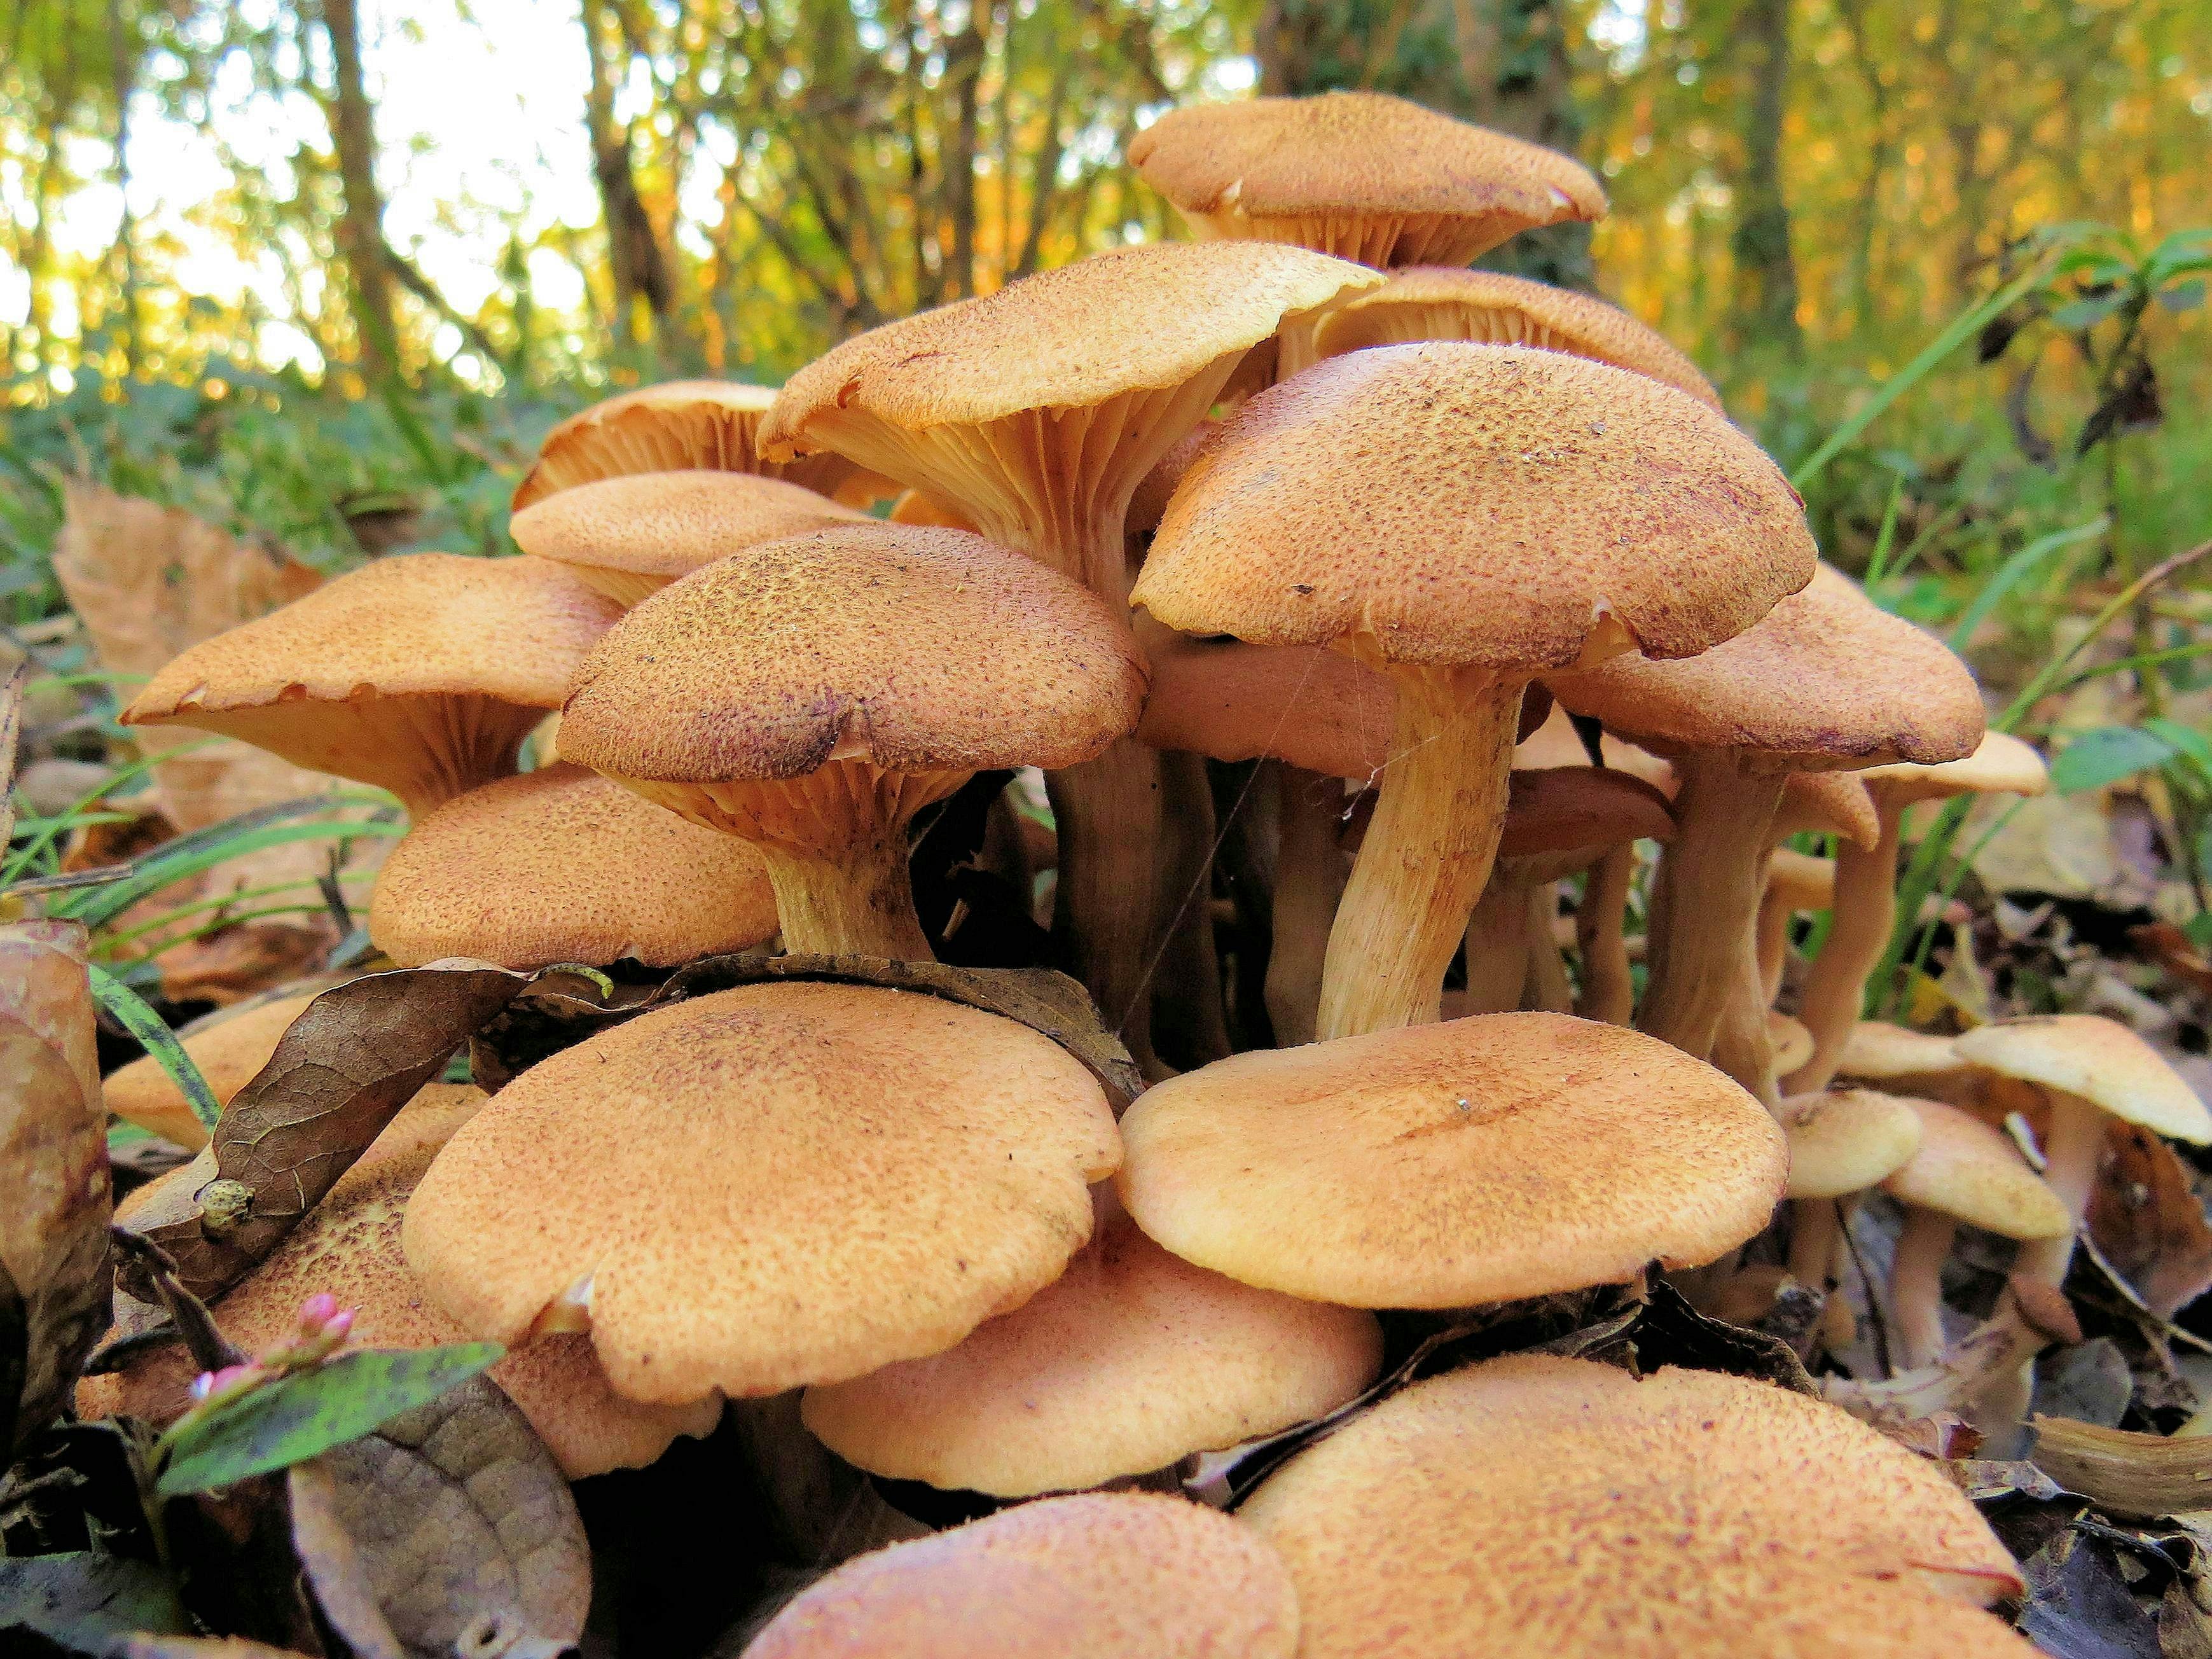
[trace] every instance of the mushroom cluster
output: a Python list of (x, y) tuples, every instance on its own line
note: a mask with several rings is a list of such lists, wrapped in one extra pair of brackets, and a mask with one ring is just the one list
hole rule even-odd
[[(848, 1562), (797, 1597), (756, 1638), (755, 1655), (1976, 1654), (2027, 1651), (1985, 1607), (2021, 1590), (2012, 1561), (1953, 1485), (1842, 1408), (1764, 1381), (1522, 1352), (1413, 1379), (1420, 1342), (1673, 1273), (1697, 1301), (1762, 1259), (1818, 1291), (1838, 1279), (1847, 1206), (1879, 1187), (1909, 1210), (1893, 1292), (1911, 1363), (1941, 1364), (1948, 1337), (1939, 1269), (1960, 1224), (2023, 1239), (2027, 1272), (2061, 1275), (2111, 1117), (2212, 1139), (2203, 1105), (2103, 1024), (2025, 1021), (1938, 1042), (1920, 1071), (2006, 1078), (2033, 1095), (2042, 1177), (1978, 1103), (1857, 1066), (1863, 988), (1886, 939), (1905, 811), (1941, 795), (2041, 787), (2033, 752), (1992, 733), (1964, 665), (1819, 560), (1799, 498), (1681, 353), (1601, 301), (1461, 267), (1522, 229), (1600, 215), (1598, 184), (1568, 158), (1374, 94), (1334, 94), (1172, 112), (1130, 154), (1196, 240), (1120, 248), (846, 340), (775, 392), (688, 381), (619, 396), (556, 428), (515, 498), (514, 560), (391, 556), (179, 658), (125, 717), (204, 726), (396, 793), (414, 818), (375, 890), (370, 935), (392, 961), (617, 965), (635, 983), (704, 957), (773, 946), (829, 964), (669, 999), (527, 1066), (490, 1097), (420, 1103), (216, 1311), (286, 1306), (307, 1259), (339, 1263), (374, 1340), (505, 1342), (504, 1383), (573, 1474), (648, 1461), (731, 1413), (809, 1566), (833, 1566), (820, 1494), (872, 1490), (909, 1535), (951, 1512), (986, 1517)], [(964, 949), (933, 892), (994, 839), (1018, 872), (1030, 962), (1073, 974), (1152, 1085), (1130, 1103), (1053, 1033), (882, 972)], [(1229, 1516), (1173, 1495), (1200, 1457), (1332, 1419)], [(1214, 918), (1234, 900), (1273, 939), (1261, 965), (1219, 959)], [(178, 1379), (151, 1370), (118, 1385), (155, 1417)], [(974, 831), (930, 868), (916, 852), (955, 819)], [(1050, 829), (1006, 803), (1041, 773)], [(1798, 961), (1799, 917), (1825, 910), (1826, 948)], [(222, 1032), (233, 1049), (280, 1030), (273, 1013)]]

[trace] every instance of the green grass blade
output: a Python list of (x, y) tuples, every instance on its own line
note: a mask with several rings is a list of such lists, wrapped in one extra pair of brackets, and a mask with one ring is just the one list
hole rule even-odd
[(1954, 625), (1947, 640), (1954, 650), (1960, 649), (2002, 600), (2046, 560), (2057, 552), (2102, 535), (2111, 523), (2108, 516), (2101, 515), (2084, 524), (2037, 538), (2009, 555), (1989, 580)]
[(136, 1038), (183, 1093), (196, 1119), (212, 1133), (222, 1108), (198, 1066), (160, 1015), (132, 989), (96, 963), (88, 965), (91, 988), (96, 1001)]

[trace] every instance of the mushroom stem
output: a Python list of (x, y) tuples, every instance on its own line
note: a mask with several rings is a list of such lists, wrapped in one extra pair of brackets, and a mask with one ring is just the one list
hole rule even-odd
[(1524, 682), (1482, 671), (1389, 665), (1397, 688), (1391, 757), (1381, 774), (1379, 799), (1330, 935), (1316, 1031), (1321, 1041), (1431, 1022), (1437, 1018), (1443, 975), (1494, 863), (1508, 801), (1510, 765)]
[(785, 949), (789, 952), (868, 956), (908, 961), (933, 961), (933, 953), (916, 916), (912, 896), (903, 830), (895, 826), (876, 838), (848, 844), (835, 860), (811, 857), (781, 842), (758, 842), (775, 893)]
[(1711, 1063), (1759, 1099), (1772, 1113), (1779, 1116), (1783, 1095), (1775, 1075), (1765, 1000), (1757, 964), (1753, 941), (1747, 937), (1739, 943), (1739, 961), (1726, 1003), (1717, 1023), (1711, 1053)]
[(1808, 975), (1799, 1016), (1814, 1040), (1813, 1057), (1784, 1081), (1784, 1090), (1791, 1094), (1824, 1090), (1835, 1075), (1852, 1027), (1860, 1018), (1867, 982), (1889, 941), (1896, 920), (1896, 889), (1903, 812), (1875, 788), (1881, 835), (1871, 850), (1838, 836), (1836, 848), (1834, 899), (1829, 933)]
[(1172, 751), (1162, 754), (1166, 849), (1165, 909), (1160, 970), (1150, 988), (1154, 1024), (1180, 1042), (1179, 1056), (1193, 1065), (1205, 1065), (1231, 1054), (1212, 906), (1212, 855), (1216, 841), (1216, 817), (1204, 759), (1196, 754)]
[(1637, 849), (1632, 843), (1608, 849), (1589, 872), (1577, 916), (1577, 934), (1582, 969), (1582, 988), (1575, 1011), (1584, 1018), (1619, 1025), (1629, 1024), (1633, 1012), (1633, 983), (1625, 930), (1626, 911), (1637, 866)]
[(1537, 943), (1530, 935), (1530, 888), (1525, 884), (1510, 879), (1502, 866), (1497, 871), (1472, 909), (1465, 934), (1466, 1006), (1470, 1014), (1518, 1012), (1532, 971), (1532, 957)]
[(1899, 1370), (1913, 1370), (1939, 1362), (1948, 1344), (1942, 1323), (1941, 1268), (1949, 1255), (1958, 1226), (1954, 1218), (1923, 1206), (1908, 1206), (1894, 1252), (1890, 1280), (1891, 1300), (1899, 1344)]
[(1808, 1289), (1832, 1290), (1838, 1282), (1835, 1264), (1844, 1231), (1844, 1200), (1833, 1198), (1799, 1199), (1791, 1204), (1791, 1229), (1787, 1265), (1791, 1278)]
[(1279, 767), (1279, 837), (1272, 900), (1272, 945), (1267, 969), (1265, 1002), (1277, 1044), (1287, 1048), (1313, 1041), (1329, 935), (1346, 883), (1340, 836), (1346, 799), (1341, 781), (1283, 763), (1269, 763)]
[(1681, 781), (1675, 804), (1680, 829), (1662, 854), (1647, 947), (1649, 980), (1637, 1026), (1697, 1058), (1706, 1059), (1738, 977), (1739, 964), (1755, 922), (1771, 825), (1785, 781), (1784, 773), (1747, 774), (1730, 750), (1692, 750), (1677, 763)]
[(1047, 786), (1056, 823), (1059, 862), (1053, 932), (1068, 969), (1090, 992), (1108, 1028), (1120, 1035), (1149, 1078), (1158, 1080), (1158, 1063), (1152, 1050), (1147, 982), (1159, 941), (1162, 770), (1159, 752), (1132, 738), (1122, 738), (1094, 760), (1048, 775)]
[(1761, 1000), (1770, 1006), (1779, 993), (1783, 981), (1788, 944), (1789, 927), (1794, 912), (1771, 880), (1762, 892), (1755, 927), (1755, 952)]
[(1573, 990), (1553, 928), (1559, 916), (1557, 881), (1548, 880), (1525, 885), (1528, 975), (1523, 988), (1521, 1006), (1533, 1011), (1559, 1013), (1572, 1012)]
[(2087, 1212), (2100, 1167), (2110, 1119), (2097, 1107), (2071, 1092), (2049, 1090), (2050, 1115), (2045, 1146), (2045, 1182), (2057, 1195), (2075, 1223), (2074, 1229), (2057, 1238), (2022, 1243), (2014, 1271), (2056, 1286), (2063, 1284), (2070, 1264), (2078, 1232)]

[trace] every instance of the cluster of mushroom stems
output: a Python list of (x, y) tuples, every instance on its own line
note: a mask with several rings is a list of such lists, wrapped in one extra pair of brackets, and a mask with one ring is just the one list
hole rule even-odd
[[(185, 653), (125, 715), (222, 732), (397, 794), (413, 823), (378, 876), (370, 934), (392, 963), (597, 963), (629, 975), (763, 948), (836, 959), (818, 976), (754, 983), (663, 1004), (527, 1068), (493, 1095), (441, 1086), (408, 1106), (300, 1228), (215, 1309), (244, 1343), (334, 1271), (368, 1342), (504, 1341), (500, 1381), (573, 1476), (647, 1462), (731, 1414), (793, 1486), (872, 1495), (864, 1537), (791, 1513), (817, 1565), (880, 1542), (806, 1591), (757, 1639), (757, 1656), (954, 1651), (1022, 1653), (2027, 1652), (1983, 1607), (2020, 1589), (2010, 1559), (1947, 1480), (1835, 1405), (1741, 1378), (1527, 1354), (1366, 1395), (1411, 1341), (1473, 1311), (1673, 1273), (1693, 1300), (1753, 1323), (1789, 1285), (1837, 1291), (1851, 1206), (1878, 1188), (1907, 1209), (1884, 1309), (1897, 1369), (1948, 1375), (1942, 1268), (1960, 1224), (2023, 1240), (2020, 1274), (2061, 1280), (2112, 1118), (2203, 1142), (2212, 1119), (2146, 1046), (2111, 1023), (2069, 1016), (1927, 1039), (1860, 1023), (1914, 804), (2044, 787), (2033, 750), (1993, 732), (1965, 665), (1820, 561), (1798, 498), (1681, 353), (1601, 301), (1463, 267), (1522, 229), (1601, 213), (1597, 183), (1566, 158), (1382, 97), (1335, 94), (1175, 112), (1132, 150), (1194, 239), (1113, 251), (847, 340), (774, 391), (695, 380), (626, 392), (556, 427), (514, 499), (515, 559), (396, 555)], [(932, 956), (908, 872), (915, 830), (981, 775), (1040, 774), (1052, 808), (1050, 948), (1143, 1068), (1140, 1095), (1015, 1019), (867, 980), (870, 965)], [(1266, 1006), (1236, 1012), (1278, 1045), (1230, 1054), (1207, 867), (1231, 826), (1265, 852)], [(1346, 1425), (1290, 1459), (1231, 1517), (1158, 1492), (1197, 1460), (1358, 1403)], [(307, 998), (240, 1013), (187, 1039), (220, 1090), (240, 1086)], [(85, 1387), (146, 1416), (180, 1409), (182, 1361), (154, 1357)], [(982, 1495), (1000, 1512), (934, 1538), (871, 1480)], [(144, 1072), (112, 1079), (111, 1102), (181, 1139), (204, 1139)], [(2018, 1416), (2018, 1364), (1956, 1381), (1958, 1409)], [(1003, 793), (985, 807), (1000, 848), (1036, 842)], [(1821, 1331), (1839, 1363), (1859, 1337), (1839, 1292)], [(1711, 1525), (1676, 1533), (1668, 1494), (1692, 1482)], [(1160, 1008), (1177, 1015), (1179, 1073), (1153, 1039)], [(1826, 912), (1826, 943), (1802, 961), (1803, 918)], [(1217, 822), (1206, 769), (1237, 782)]]

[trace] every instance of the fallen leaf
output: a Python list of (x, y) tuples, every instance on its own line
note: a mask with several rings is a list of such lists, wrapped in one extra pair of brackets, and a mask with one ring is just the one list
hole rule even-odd
[(2212, 962), (2179, 926), (2164, 921), (2133, 927), (2128, 930), (2128, 939), (2148, 959), (2200, 995), (2212, 997)]
[(2212, 1286), (2212, 1228), (2188, 1168), (2165, 1139), (2139, 1127), (2116, 1122), (2107, 1138), (2108, 1163), (2092, 1196), (2089, 1215), (2090, 1232), (2099, 1249), (2154, 1313), (2167, 1320)]
[[(134, 1228), (173, 1257), (180, 1282), (196, 1295), (211, 1300), (274, 1249), (422, 1086), (437, 1076), (453, 1051), (523, 989), (560, 973), (522, 974), (478, 963), (457, 961), (361, 977), (323, 993), (290, 1024), (265, 1066), (228, 1104), (210, 1142), (216, 1178), (199, 1183), (179, 1182), (134, 1215)], [(126, 1268), (125, 1287), (143, 1301), (152, 1297), (143, 1275)]]
[(2040, 1414), (2033, 1419), (2033, 1461), (2062, 1485), (2118, 1515), (2144, 1517), (2190, 1513), (2212, 1507), (2212, 1437), (2170, 1437), (2099, 1426)]
[(192, 1628), (170, 1575), (150, 1563), (107, 1554), (78, 1552), (0, 1559), (0, 1651), (15, 1651), (9, 1632), (33, 1632), (67, 1652), (101, 1659), (118, 1650), (122, 1639), (133, 1632), (183, 1635)]
[(2031, 1595), (2020, 1619), (2020, 1629), (2052, 1659), (2161, 1659), (2156, 1623), (2130, 1593), (2110, 1549), (2070, 1532), (2022, 1565)]
[(57, 1416), (107, 1316), (112, 1283), (107, 1233), (112, 1207), (85, 934), (72, 924), (40, 921), (0, 925), (0, 1297), (21, 1309), (6, 1321), (9, 1353), (0, 1358), (0, 1372), (16, 1376), (16, 1386), (0, 1400), (0, 1439), (11, 1449)]
[(2128, 1361), (2112, 1339), (2102, 1336), (2055, 1352), (2039, 1364), (2034, 1400), (2037, 1413), (2096, 1426), (2116, 1427), (2126, 1413), (2135, 1387)]
[(19, 660), (0, 682), (0, 849), (9, 843), (14, 824), (14, 790), (21, 724), (22, 694), (28, 675), (28, 662)]
[(510, 1401), (479, 1376), (369, 1435), (290, 1470), (294, 1544), (324, 1615), (361, 1659), (452, 1659), (453, 1656), (498, 1656), (498, 1659), (550, 1659), (580, 1637), (590, 1601), (590, 1553), (574, 1501), (554, 1461)]
[(313, 1369), (267, 1382), (213, 1412), (182, 1419), (158, 1444), (164, 1460), (156, 1489), (168, 1498), (215, 1489), (302, 1462), (367, 1434), (404, 1413), (421, 1409), (498, 1362), (506, 1352), (498, 1343), (465, 1343), (425, 1350), (360, 1350), (339, 1355)]

